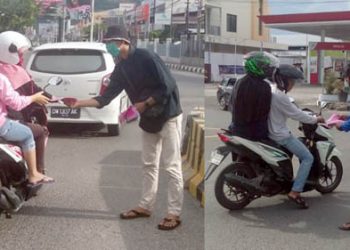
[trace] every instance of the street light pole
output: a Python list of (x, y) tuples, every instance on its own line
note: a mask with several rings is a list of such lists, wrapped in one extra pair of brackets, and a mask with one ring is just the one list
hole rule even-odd
[(91, 20), (90, 35), (90, 42), (93, 42), (93, 38), (94, 26), (94, 12), (95, 0), (91, 0)]
[(235, 38), (234, 50), (235, 56), (235, 64), (234, 69), (235, 73), (235, 77), (237, 80), (237, 67), (236, 69), (237, 65), (237, 38)]

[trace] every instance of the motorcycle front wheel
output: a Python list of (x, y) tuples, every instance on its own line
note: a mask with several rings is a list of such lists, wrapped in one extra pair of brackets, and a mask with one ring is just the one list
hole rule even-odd
[(318, 179), (317, 185), (316, 186), (316, 190), (322, 194), (329, 193), (333, 191), (337, 188), (341, 181), (343, 173), (343, 167), (341, 162), (339, 158), (335, 156), (333, 156), (327, 163)]
[(216, 179), (215, 188), (215, 196), (219, 204), (225, 208), (232, 210), (238, 210), (243, 208), (248, 205), (251, 201), (251, 197), (247, 190), (245, 190), (239, 187), (236, 187), (228, 183), (225, 179), (225, 174), (230, 173), (250, 179), (256, 177), (255, 173), (250, 166), (243, 163), (232, 163), (223, 169)]

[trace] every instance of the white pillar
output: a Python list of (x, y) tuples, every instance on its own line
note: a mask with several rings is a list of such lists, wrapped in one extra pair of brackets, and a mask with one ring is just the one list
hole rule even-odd
[[(322, 84), (324, 83), (324, 58), (325, 54), (324, 50), (319, 50), (318, 53), (318, 62), (319, 62), (317, 66), (318, 74), (318, 82)], [(322, 30), (321, 33), (321, 42), (325, 42), (325, 30)]]
[(172, 38), (167, 38), (166, 41), (166, 57), (168, 58), (170, 55), (170, 45), (172, 41)]
[(155, 38), (154, 41), (154, 52), (157, 53), (158, 46), (159, 42), (159, 38)]

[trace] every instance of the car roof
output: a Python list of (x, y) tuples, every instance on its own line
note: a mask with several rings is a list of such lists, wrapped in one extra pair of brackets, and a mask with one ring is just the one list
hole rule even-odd
[(50, 43), (44, 44), (34, 48), (33, 51), (34, 52), (45, 50), (58, 49), (84, 49), (97, 50), (105, 52), (107, 52), (105, 44), (101, 43), (93, 42), (60, 42), (58, 43)]

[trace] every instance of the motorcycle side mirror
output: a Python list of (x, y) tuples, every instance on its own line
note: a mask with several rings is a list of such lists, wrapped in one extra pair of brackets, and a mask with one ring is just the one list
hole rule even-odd
[(320, 112), (319, 112), (321, 116), (322, 114), (322, 110), (326, 108), (327, 108), (328, 104), (327, 102), (321, 102), (320, 105)]
[(51, 85), (52, 86), (56, 86), (60, 85), (63, 81), (63, 78), (59, 76), (52, 76), (54, 77), (50, 77), (47, 83), (43, 89), (45, 91), (46, 88)]

